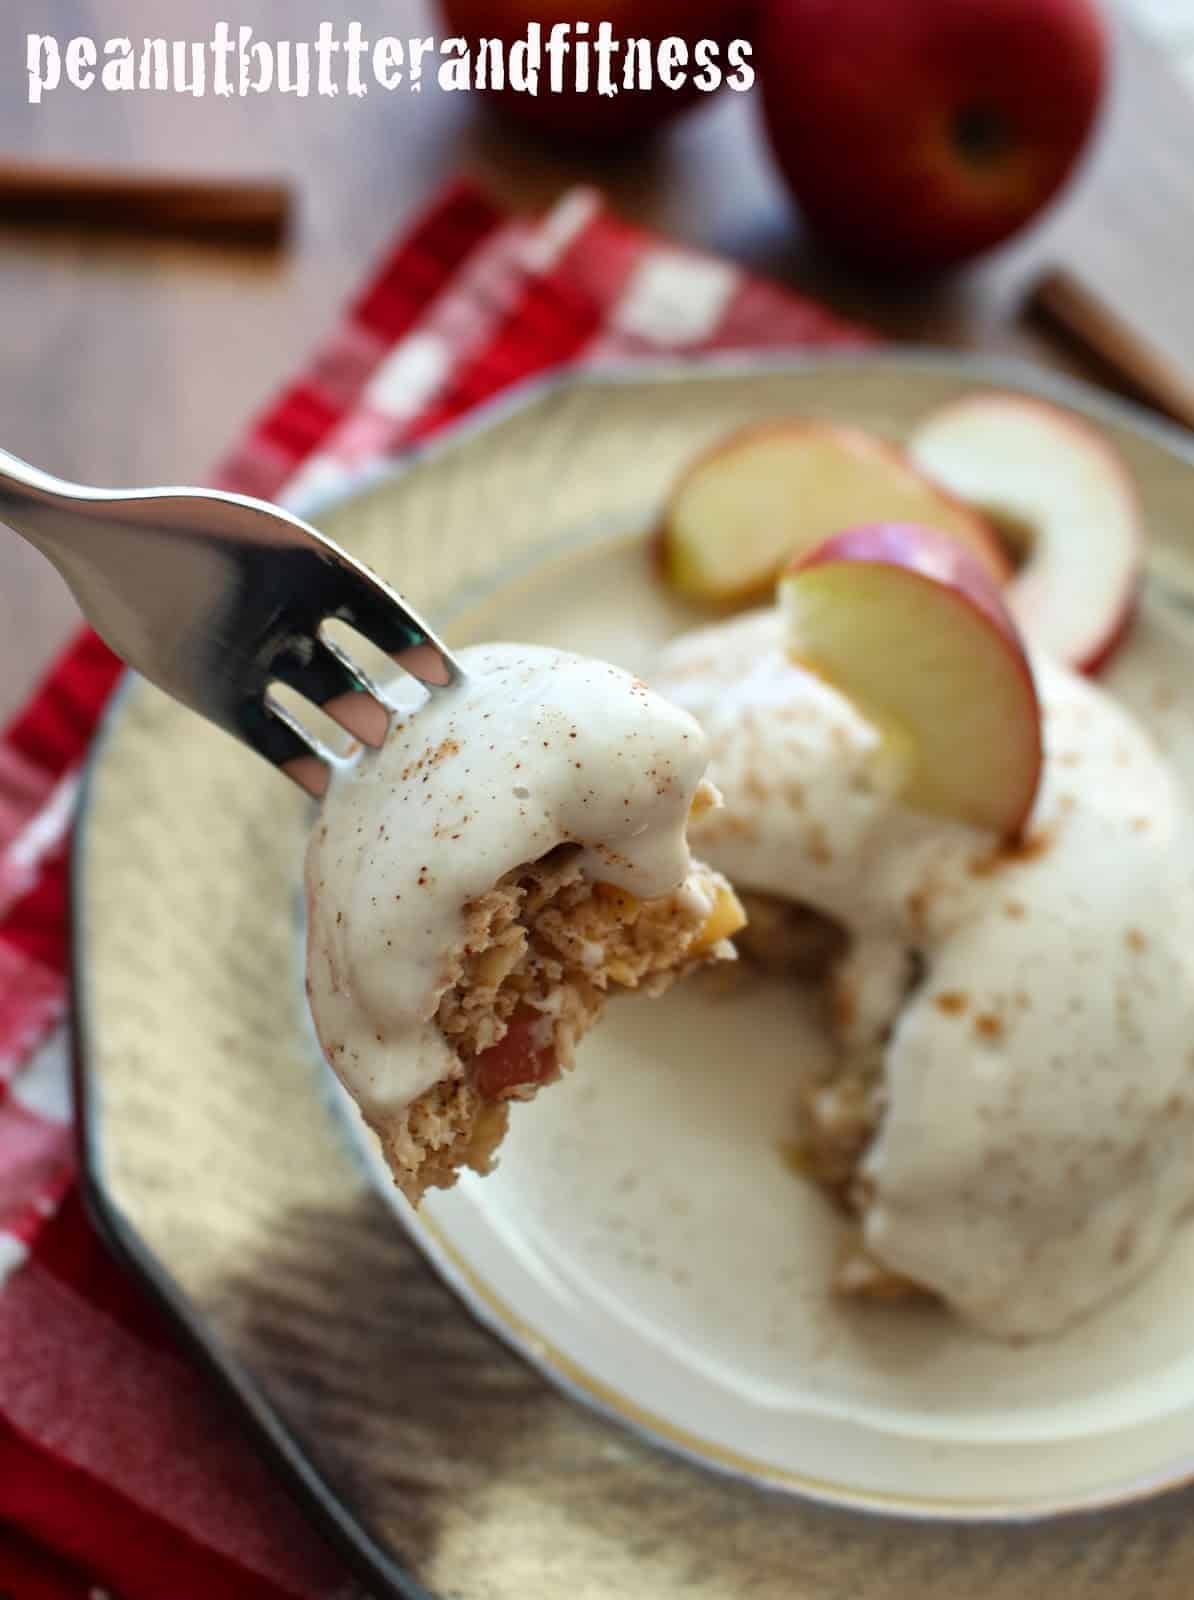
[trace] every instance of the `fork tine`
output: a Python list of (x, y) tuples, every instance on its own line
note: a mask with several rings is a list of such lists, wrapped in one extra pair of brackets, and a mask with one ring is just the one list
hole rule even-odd
[(461, 674), (453, 658), (431, 629), (410, 609), (399, 595), (371, 573), (345, 568), (356, 580), (331, 615), (347, 623), (395, 661), (402, 669), (431, 688), (446, 687), (458, 681)]
[(240, 735), (248, 745), (315, 797), (321, 796), (326, 790), (330, 777), (331, 753), (310, 736), (297, 720), (267, 693), (262, 698), (245, 702), (238, 718)]
[(269, 673), (320, 707), (337, 696), (359, 692), (375, 692), (369, 680), (342, 651), (317, 635), (290, 638), (269, 663)]
[(381, 745), (389, 726), (389, 714), (381, 700), (379, 691), (365, 672), (333, 642), (316, 635), (292, 639), (271, 663), (271, 675), (296, 691), (331, 716), (357, 738), (371, 745)]
[(449, 687), (459, 676), (454, 664), (446, 655), (442, 646), (430, 641), (396, 652), (392, 658), (398, 666), (429, 688)]

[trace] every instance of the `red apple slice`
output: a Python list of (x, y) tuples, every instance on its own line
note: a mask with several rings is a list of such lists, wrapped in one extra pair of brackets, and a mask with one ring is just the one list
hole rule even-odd
[(938, 483), (982, 509), (1024, 545), (1024, 563), (1008, 590), (1008, 605), (1029, 638), (1076, 669), (1092, 672), (1106, 662), (1127, 631), (1138, 592), (1145, 540), (1135, 489), (1124, 465), (1108, 441), (1078, 418), (1046, 402), (1013, 394), (987, 393), (956, 401), (932, 415), (915, 433), (910, 448), (915, 462)]
[(839, 688), (892, 741), (904, 766), (904, 798), (912, 808), (955, 818), (1009, 837), (1019, 833), (1029, 816), (1039, 784), (1042, 759), (1041, 715), (1032, 673), (1015, 625), (988, 571), (961, 545), (936, 530), (905, 523), (862, 527), (836, 535), (797, 562), (779, 581), (779, 599), (787, 620), (789, 648), (794, 657)]
[(765, 595), (786, 563), (841, 529), (877, 520), (924, 522), (960, 540), (1002, 582), (1011, 569), (997, 536), (980, 515), (915, 471), (898, 449), (862, 431), (808, 420), (790, 419), (752, 426), (730, 435), (696, 460), (677, 484), (664, 513), (662, 543), (664, 572), (675, 589), (698, 599), (741, 602)]

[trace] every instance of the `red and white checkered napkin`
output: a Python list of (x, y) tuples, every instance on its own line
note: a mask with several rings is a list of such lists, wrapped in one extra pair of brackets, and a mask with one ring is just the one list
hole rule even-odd
[[(281, 1596), (331, 1596), (345, 1589), (344, 1573), (299, 1517), (190, 1365), (141, 1291), (108, 1259), (90, 1229), (73, 1188), (74, 1161), (63, 1015), (66, 985), (66, 855), (78, 766), (118, 668), (104, 645), (88, 633), (77, 639), (0, 744), (0, 1595), (25, 1600), (120, 1596), (125, 1600), (272, 1600)], [(468, 185), (443, 195), (389, 257), (329, 342), (217, 470), (218, 484), (269, 498), (330, 487), (367, 464), (427, 434), (522, 377), (562, 363), (632, 356), (865, 343), (868, 337), (816, 307), (720, 262), (670, 247), (608, 215), (593, 192), (571, 193), (540, 223), (507, 217)]]

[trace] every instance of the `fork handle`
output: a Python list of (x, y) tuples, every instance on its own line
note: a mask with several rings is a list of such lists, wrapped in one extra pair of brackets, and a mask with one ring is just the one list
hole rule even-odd
[(70, 530), (89, 504), (96, 505), (109, 497), (102, 491), (90, 491), (55, 476), (0, 448), (0, 522), (33, 545), (56, 564), (64, 539), (69, 543)]
[(26, 497), (55, 497), (86, 498), (95, 496), (101, 492), (85, 490), (80, 486), (59, 478), (25, 461), (9, 451), (0, 448), (0, 491), (5, 494), (14, 493)]

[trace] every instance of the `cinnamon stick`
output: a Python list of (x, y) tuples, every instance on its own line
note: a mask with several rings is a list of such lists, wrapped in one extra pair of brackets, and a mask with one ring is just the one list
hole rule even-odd
[(1030, 295), (1028, 306), (1101, 361), (1114, 376), (1157, 409), (1189, 427), (1194, 427), (1194, 379), (1139, 333), (1074, 274), (1066, 269), (1053, 269), (1040, 279)]
[(290, 190), (284, 182), (272, 179), (242, 179), (129, 172), (116, 169), (17, 163), (0, 160), (0, 220), (86, 226), (261, 246), (277, 245), (285, 234), (291, 206)]

